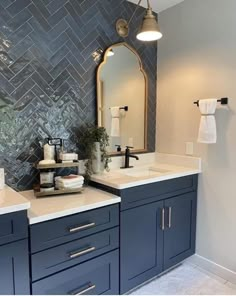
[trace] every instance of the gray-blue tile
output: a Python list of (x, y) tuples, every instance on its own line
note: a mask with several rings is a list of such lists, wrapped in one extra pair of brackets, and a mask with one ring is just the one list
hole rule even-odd
[(34, 71), (34, 68), (29, 64), (23, 68), (14, 78), (12, 78), (10, 82), (11, 82), (13, 86), (17, 88), (20, 84), (21, 84), (30, 76), (31, 76)]
[(50, 85), (52, 88), (52, 89), (57, 90), (69, 77), (70, 76), (67, 70), (65, 70), (53, 81), (52, 82)]
[(14, 60), (16, 60), (20, 58), (33, 44), (33, 43), (30, 37), (28, 36), (27, 36), (15, 46), (10, 49), (8, 53), (10, 57)]
[(14, 75), (14, 73), (7, 67), (5, 63), (3, 63), (0, 59), (0, 73), (8, 80), (10, 80)]
[(32, 0), (32, 1), (34, 4), (36, 6), (43, 16), (44, 17), (47, 19), (51, 15), (47, 8), (42, 1), (43, 0)]
[(53, 78), (54, 76), (54, 80), (58, 75), (59, 77), (59, 74), (65, 70), (69, 64), (69, 62), (67, 58), (63, 58), (50, 72), (50, 74)]
[(22, 98), (34, 85), (36, 83), (30, 78), (29, 77), (26, 81), (17, 88), (14, 91), (11, 95), (15, 102), (16, 102)]
[(30, 51), (28, 49), (24, 54), (11, 65), (10, 65), (9, 69), (15, 73), (16, 74), (24, 68), (34, 57)]
[(28, 7), (29, 10), (34, 17), (45, 31), (48, 32), (51, 28), (51, 27), (40, 11), (34, 4), (30, 4)]
[(59, 48), (57, 52), (55, 52), (55, 54), (51, 57), (49, 61), (50, 61), (50, 62), (54, 67), (66, 56), (69, 51), (66, 45), (64, 45), (60, 48)]
[(11, 30), (11, 32), (14, 32), (16, 30), (24, 23), (32, 17), (31, 13), (27, 10), (29, 9), (24, 9), (13, 18), (8, 22), (8, 26)]
[(53, 94), (53, 90), (51, 88), (44, 80), (37, 72), (34, 72), (32, 76), (31, 76), (33, 80), (36, 84), (38, 84), (39, 87), (49, 96)]
[(11, 5), (7, 7), (7, 11), (13, 16), (14, 16), (20, 12), (31, 3), (31, 0), (16, 0), (18, 1), (14, 1)]
[(48, 18), (48, 21), (51, 26), (52, 27), (58, 24), (61, 20), (63, 18), (67, 15), (67, 12), (65, 8), (63, 7), (60, 8), (60, 9), (56, 11), (53, 15), (50, 16), (50, 18)]
[(14, 90), (14, 88), (12, 84), (10, 83), (9, 82), (3, 75), (3, 74), (0, 73), (0, 87), (9, 94), (13, 92)]
[(53, 0), (47, 7), (48, 11), (52, 14), (54, 13), (64, 5), (65, 5), (66, 2), (68, 2), (68, 0)]

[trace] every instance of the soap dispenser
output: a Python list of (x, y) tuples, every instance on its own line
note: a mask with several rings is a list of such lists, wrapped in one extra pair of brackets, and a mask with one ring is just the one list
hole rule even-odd
[(121, 152), (121, 145), (115, 145), (117, 148), (116, 147), (117, 151), (117, 152)]

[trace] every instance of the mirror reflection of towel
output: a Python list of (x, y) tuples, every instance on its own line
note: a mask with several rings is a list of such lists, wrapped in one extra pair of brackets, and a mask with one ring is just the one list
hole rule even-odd
[(198, 141), (199, 143), (212, 144), (216, 143), (217, 139), (216, 122), (215, 117), (214, 115), (216, 110), (217, 104), (217, 99), (208, 99), (204, 100), (200, 100), (199, 103), (199, 108), (202, 115), (201, 118), (199, 130)]
[(120, 137), (120, 107), (112, 107), (110, 108), (111, 114), (111, 137)]

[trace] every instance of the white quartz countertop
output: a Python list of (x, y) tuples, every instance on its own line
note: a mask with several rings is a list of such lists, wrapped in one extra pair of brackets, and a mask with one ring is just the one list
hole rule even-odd
[(4, 188), (0, 190), (0, 215), (6, 214), (19, 211), (25, 210), (29, 209), (30, 205), (30, 202), (22, 196), (22, 195), (6, 185), (5, 186)]
[(134, 168), (126, 169), (122, 169), (115, 167), (112, 168), (110, 172), (105, 172), (101, 174), (93, 175), (91, 179), (92, 181), (117, 189), (124, 189), (166, 180), (197, 174), (201, 173), (201, 160), (198, 158), (171, 155), (163, 154), (158, 154), (154, 155), (150, 154), (148, 155), (140, 156), (140, 161), (133, 162), (130, 164), (134, 165)]
[(65, 216), (74, 214), (90, 210), (118, 203), (121, 201), (120, 197), (111, 194), (91, 187), (86, 187), (83, 193), (77, 194), (72, 194), (59, 196), (40, 198), (36, 198), (33, 191), (27, 191), (21, 192), (21, 195), (30, 202), (30, 208), (28, 212), (29, 223), (32, 224), (38, 223), (58, 218)]

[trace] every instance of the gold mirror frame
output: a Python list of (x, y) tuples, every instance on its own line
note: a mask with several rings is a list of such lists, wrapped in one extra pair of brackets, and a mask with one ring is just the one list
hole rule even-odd
[[(148, 77), (143, 67), (142, 61), (140, 56), (137, 51), (125, 42), (120, 42), (122, 43), (117, 43), (107, 48), (104, 54), (103, 60), (99, 65), (97, 69), (96, 79), (97, 85), (97, 123), (98, 127), (103, 126), (102, 119), (102, 115), (101, 110), (103, 102), (103, 84), (100, 79), (100, 75), (102, 67), (106, 64), (108, 57), (107, 55), (110, 50), (115, 47), (124, 46), (126, 47), (135, 54), (138, 59), (141, 73), (143, 74), (145, 83), (145, 104), (144, 125), (145, 123), (144, 132), (145, 132), (144, 139), (144, 149), (133, 149), (132, 152), (137, 153), (143, 153), (148, 152), (147, 147), (147, 125), (148, 97), (148, 90), (149, 82)], [(116, 152), (110, 152), (109, 154), (112, 156), (120, 155), (122, 153)]]

